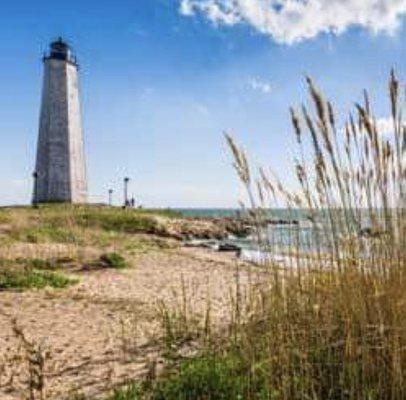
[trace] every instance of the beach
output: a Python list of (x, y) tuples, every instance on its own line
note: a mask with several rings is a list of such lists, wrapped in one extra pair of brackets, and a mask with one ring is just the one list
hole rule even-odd
[[(84, 271), (70, 271), (69, 275), (79, 279), (80, 283), (63, 291), (48, 290), (23, 292), (0, 292), (1, 313), (0, 318), (0, 359), (5, 364), (0, 383), (0, 399), (5, 400), (20, 400), (26, 392), (28, 375), (27, 366), (13, 357), (19, 357), (21, 344), (13, 331), (12, 318), (30, 342), (42, 345), (44, 350), (49, 352), (44, 371), (47, 399), (67, 399), (75, 393), (97, 396), (132, 379), (144, 378), (148, 373), (150, 367), (153, 363), (158, 370), (163, 368), (160, 344), (162, 333), (161, 321), (157, 318), (159, 305), (163, 303), (170, 308), (176, 309), (181, 302), (182, 291), (186, 290), (191, 314), (204, 315), (210, 295), (211, 316), (216, 323), (227, 323), (230, 306), (230, 291), (236, 279), (236, 271), (238, 266), (240, 283), (244, 285), (251, 267), (239, 261), (233, 254), (215, 252), (207, 249), (181, 248), (170, 250), (149, 252), (130, 259), (131, 267), (123, 271), (104, 270)], [(193, 343), (189, 343), (185, 351), (193, 352)]]

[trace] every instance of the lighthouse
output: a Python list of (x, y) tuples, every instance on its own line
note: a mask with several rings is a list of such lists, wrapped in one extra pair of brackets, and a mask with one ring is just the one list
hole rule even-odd
[(87, 203), (87, 182), (81, 118), (79, 89), (78, 84), (78, 64), (69, 45), (60, 38), (51, 43), (49, 51), (43, 58), (44, 72), (36, 162), (34, 177), (34, 187), (33, 200), (34, 204), (43, 203), (61, 202), (68, 203)]

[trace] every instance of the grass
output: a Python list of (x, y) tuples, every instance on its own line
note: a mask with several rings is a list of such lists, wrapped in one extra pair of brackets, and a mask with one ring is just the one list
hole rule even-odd
[(97, 206), (77, 206), (58, 204), (42, 205), (37, 208), (24, 207), (0, 209), (0, 257), (7, 259), (40, 259), (53, 260), (66, 257), (72, 260), (71, 265), (75, 264), (79, 267), (91, 262), (100, 255), (104, 253), (116, 253), (124, 257), (132, 257), (149, 251), (170, 249), (177, 246), (167, 238), (165, 223), (172, 218), (175, 214), (168, 211), (130, 210)]
[(51, 225), (44, 224), (36, 227), (28, 227), (14, 231), (12, 234), (12, 236), (15, 240), (20, 242), (35, 243), (56, 243), (73, 244), (82, 242), (80, 236), (80, 232), (76, 232), (72, 229)]
[[(46, 287), (50, 287), (58, 289), (63, 289), (78, 282), (76, 280), (65, 276), (58, 272), (47, 270), (48, 264), (39, 260), (34, 260), (31, 266), (27, 265), (23, 267), (21, 265), (2, 262), (0, 266), (0, 291), (5, 290), (17, 290), (38, 289), (42, 289)], [(41, 268), (36, 270), (35, 266)]]
[(103, 230), (108, 231), (131, 233), (164, 233), (163, 228), (152, 214), (146, 212), (134, 210), (124, 210), (109, 208), (101, 209), (93, 208), (83, 208), (75, 215), (76, 222), (79, 226), (86, 227), (97, 227)]
[(176, 373), (165, 378), (141, 385), (133, 384), (124, 390), (116, 392), (109, 400), (138, 400), (147, 398), (149, 400), (203, 400), (208, 399), (212, 400), (249, 399), (262, 400), (274, 398), (272, 393), (264, 392), (262, 382), (253, 378), (243, 362), (232, 356), (227, 356), (222, 359), (216, 356), (207, 355), (202, 356), (183, 362)]
[[(252, 171), (244, 151), (227, 135), (239, 178), (246, 187), (251, 217), (256, 226), (258, 244), (264, 252), (275, 252), (272, 241), (264, 240), (264, 218), (269, 208), (285, 207), (294, 216), (297, 208), (305, 210), (312, 227), (311, 243), (312, 257), (301, 256), (299, 231), (292, 230), (291, 245), (286, 253), (295, 267), (281, 268), (275, 263), (266, 263), (270, 278), (265, 285), (242, 287), (238, 277), (231, 299), (231, 307), (225, 328), (217, 331), (207, 316), (193, 336), (194, 341), (199, 340), (200, 355), (176, 362), (172, 351), (169, 363), (171, 373), (159, 381), (147, 382), (146, 390), (132, 389), (115, 394), (114, 400), (153, 399), (194, 399), (355, 400), (406, 399), (406, 209), (406, 150), (405, 144), (406, 124), (401, 111), (405, 104), (399, 81), (392, 72), (389, 83), (389, 101), (393, 127), (391, 135), (380, 133), (366, 92), (362, 104), (358, 103), (343, 130), (338, 125), (332, 104), (324, 98), (311, 80), (307, 79), (312, 109), (304, 105), (301, 112), (291, 109), (293, 130), (298, 144), (297, 156), (292, 166), (296, 174), (298, 189), (293, 190), (285, 186), (274, 171), (270, 176), (263, 169)], [(174, 337), (187, 337), (190, 332), (189, 321), (192, 317), (181, 306), (178, 313), (162, 312), (162, 323), (165, 328), (164, 346), (173, 348), (177, 343)], [(185, 305), (190, 299), (183, 299)]]
[(134, 210), (130, 209), (123, 210), (119, 208), (91, 206), (76, 206), (57, 204), (52, 205), (41, 205), (38, 209), (26, 208), (5, 208), (0, 211), (0, 225), (8, 225), (9, 236), (16, 241), (34, 243), (78, 243), (83, 244), (87, 239), (86, 234), (90, 232), (131, 234), (138, 233), (165, 235), (165, 225), (160, 222), (159, 218), (169, 219), (177, 215), (169, 211)]
[(174, 245), (168, 243), (166, 238), (157, 236), (146, 237), (141, 234), (153, 234), (165, 236), (165, 225), (160, 223), (177, 215), (171, 211), (147, 210), (124, 210), (117, 208), (94, 206), (76, 206), (60, 204), (45, 204), (35, 208), (28, 207), (6, 208), (0, 209), (0, 290), (16, 290), (39, 289), (46, 287), (63, 288), (77, 282), (59, 273), (65, 267), (79, 267), (94, 263), (96, 258), (98, 264), (108, 268), (122, 269), (128, 266), (126, 259), (148, 251), (170, 249)]
[(172, 400), (206, 399), (217, 400), (240, 399), (254, 399), (259, 400), (272, 398), (272, 394), (265, 391), (265, 387), (261, 381), (261, 377), (252, 376), (246, 364), (237, 358), (230, 355), (221, 358), (217, 356), (206, 355), (189, 360), (182, 363), (177, 373), (173, 376), (158, 382), (153, 386), (152, 391), (151, 399), (156, 400)]
[(81, 266), (94, 262), (96, 256), (98, 263), (108, 268), (122, 269), (128, 266), (126, 259), (148, 251), (169, 249), (173, 247), (164, 237), (148, 237), (134, 234), (155, 234), (165, 236), (165, 226), (159, 221), (173, 218), (176, 214), (170, 211), (148, 210), (123, 210), (119, 208), (92, 206), (76, 206), (60, 204), (46, 204), (34, 209), (30, 207), (4, 208), (0, 209), (0, 290), (17, 290), (49, 287), (62, 288), (75, 282), (61, 274), (58, 270), (67, 267)]
[[(307, 80), (313, 112), (305, 105), (300, 113), (291, 109), (292, 123), (298, 146), (297, 157), (294, 163), (299, 190), (294, 191), (284, 186), (275, 173), (270, 176), (261, 169), (256, 177), (244, 154), (231, 137), (227, 138), (235, 158), (235, 165), (240, 178), (246, 187), (257, 224), (259, 243), (264, 251), (273, 251), (272, 243), (264, 242), (260, 224), (264, 209), (276, 201), (294, 214), (296, 208), (305, 209), (312, 224), (312, 247), (319, 256), (312, 260), (300, 257), (299, 245), (291, 245), (290, 254), (298, 268), (272, 273), (269, 289), (255, 293), (248, 306), (249, 315), (237, 315), (239, 321), (234, 332), (241, 356), (252, 370), (256, 365), (255, 374), (264, 378), (264, 387), (277, 392), (280, 399), (401, 399), (406, 397), (406, 317), (402, 309), (406, 303), (406, 254), (405, 175), (406, 149), (404, 145), (405, 123), (400, 112), (406, 100), (400, 95), (398, 79), (392, 74), (389, 83), (389, 101), (393, 124), (391, 135), (386, 136), (379, 132), (367, 92), (362, 105), (358, 104), (343, 130), (338, 129), (333, 107), (322, 95), (311, 80)], [(292, 242), (299, 244), (300, 238), (293, 232)], [(373, 231), (375, 235), (364, 235), (365, 230)]]

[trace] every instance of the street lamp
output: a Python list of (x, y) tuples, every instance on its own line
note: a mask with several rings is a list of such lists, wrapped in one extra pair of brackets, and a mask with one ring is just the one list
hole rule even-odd
[(109, 203), (108, 201), (109, 206), (112, 206), (112, 201), (113, 189), (109, 189), (108, 191), (109, 199)]
[(130, 180), (130, 178), (129, 177), (125, 177), (124, 180), (124, 207), (127, 207), (129, 205), (128, 194), (128, 184)]

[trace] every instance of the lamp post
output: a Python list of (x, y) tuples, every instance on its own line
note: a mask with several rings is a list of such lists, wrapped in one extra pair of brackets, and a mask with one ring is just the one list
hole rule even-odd
[(32, 175), (34, 182), (34, 194), (32, 202), (34, 208), (37, 208), (38, 206), (38, 174), (35, 170)]
[(112, 201), (113, 189), (109, 189), (108, 192), (109, 200), (108, 202), (109, 206), (112, 206)]
[(124, 180), (124, 207), (127, 207), (129, 205), (128, 194), (128, 184), (130, 180), (130, 178), (129, 177), (125, 177)]

